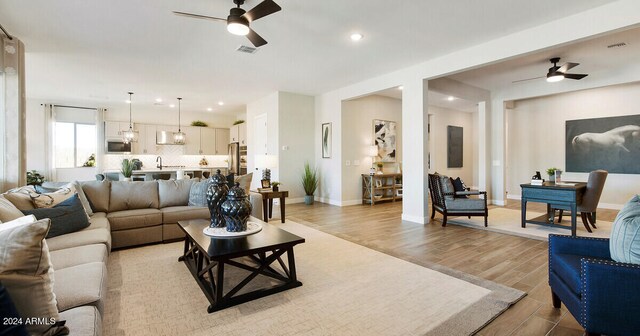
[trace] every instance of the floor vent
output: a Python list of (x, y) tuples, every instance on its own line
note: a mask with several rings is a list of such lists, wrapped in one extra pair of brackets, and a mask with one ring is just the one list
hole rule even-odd
[(240, 45), (236, 50), (240, 52), (252, 54), (256, 53), (258, 50), (258, 48), (250, 47), (251, 46)]

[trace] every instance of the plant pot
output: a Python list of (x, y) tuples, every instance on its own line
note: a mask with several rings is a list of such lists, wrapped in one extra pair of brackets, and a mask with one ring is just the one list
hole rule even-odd
[(278, 186), (274, 186), (273, 185), (272, 190), (275, 192), (279, 191), (279, 187)]
[(123, 181), (128, 181), (128, 182), (132, 181), (132, 178), (130, 177), (125, 177), (124, 176)]
[(555, 184), (555, 174), (553, 175), (549, 175), (549, 180), (547, 181), (551, 182), (554, 182)]
[(304, 203), (307, 205), (312, 205), (314, 202), (314, 196), (312, 195), (305, 195), (304, 198)]

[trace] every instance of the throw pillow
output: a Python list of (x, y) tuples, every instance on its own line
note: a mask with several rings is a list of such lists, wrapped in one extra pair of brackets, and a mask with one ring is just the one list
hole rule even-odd
[[(442, 191), (443, 194), (452, 193), (456, 192), (455, 191), (454, 187), (449, 177), (445, 175), (439, 175), (440, 181), (441, 181)], [(454, 199), (454, 195), (444, 195), (444, 199), (450, 200)]]
[(244, 189), (246, 193), (246, 195), (249, 195), (249, 192), (252, 180), (252, 174), (254, 173), (249, 173), (249, 174), (237, 176), (234, 179), (234, 181), (240, 184), (240, 188)]
[(193, 183), (190, 188), (188, 205), (191, 206), (206, 207), (207, 205), (206, 197), (206, 193), (210, 183), (210, 179), (199, 182)]
[(34, 186), (28, 185), (29, 186), (20, 187), (9, 190), (4, 194), (5, 198), (15, 205), (19, 210), (31, 209), (35, 209), (31, 196), (33, 195), (37, 195)]
[(89, 201), (81, 186), (79, 181), (75, 181), (71, 183), (75, 189), (75, 190), (82, 205), (88, 217), (89, 216), (93, 216), (93, 213), (94, 214)]
[(159, 206), (161, 208), (172, 206), (183, 206), (188, 204), (191, 187), (192, 184), (197, 182), (191, 179), (184, 179), (182, 180), (158, 180)]
[[(466, 191), (464, 184), (460, 178), (461, 177), (459, 177), (455, 179), (455, 180), (451, 178), (451, 182), (456, 192), (462, 191)], [(456, 195), (455, 198), (469, 198), (465, 195)]]
[(11, 202), (2, 195), (0, 195), (0, 222), (8, 222), (23, 216), (22, 212)]
[(22, 318), (35, 318), (52, 322), (43, 324), (31, 324), (26, 326), (31, 335), (55, 335), (70, 331), (60, 323), (56, 297), (53, 291), (53, 274), (48, 247), (44, 238), (49, 230), (50, 223), (49, 219), (45, 219), (30, 223), (17, 223), (11, 222), (0, 225), (0, 280), (12, 298), (17, 310)]
[(24, 322), (21, 324), (16, 324), (13, 322), (21, 318), (9, 294), (0, 281), (0, 315), (3, 319), (2, 324), (0, 328), (0, 336), (29, 336), (25, 327)]
[(636, 195), (628, 202), (624, 206), (617, 215), (612, 228), (610, 239), (610, 250), (611, 258), (618, 262), (640, 264), (640, 195)]
[(78, 231), (88, 227), (90, 224), (89, 220), (77, 194), (74, 194), (72, 197), (58, 204), (51, 208), (44, 208), (29, 210), (23, 210), (23, 213), (29, 215), (29, 214), (33, 215), (38, 219), (42, 219), (49, 218), (51, 221), (51, 226), (46, 238), (50, 238)]
[(31, 196), (33, 203), (36, 208), (51, 208), (60, 203), (72, 197), (75, 193), (75, 187), (70, 183), (53, 192), (36, 194)]
[(110, 199), (110, 195), (111, 181), (104, 179), (106, 180), (100, 181), (83, 181), (81, 184), (83, 191), (89, 200), (90, 206), (93, 212), (107, 212), (109, 207)]

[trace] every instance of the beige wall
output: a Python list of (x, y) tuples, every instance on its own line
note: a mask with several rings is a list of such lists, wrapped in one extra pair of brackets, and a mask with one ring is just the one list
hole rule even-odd
[[(396, 172), (397, 164), (401, 163), (403, 158), (402, 129), (402, 100), (375, 95), (343, 102), (342, 107), (342, 153), (344, 169), (342, 171), (342, 178), (343, 182), (342, 191), (343, 204), (360, 204), (362, 200), (361, 174), (368, 174), (371, 167), (372, 160), (367, 153), (367, 148), (373, 144), (373, 119), (395, 121), (397, 133), (396, 138), (397, 144), (396, 163), (386, 163), (382, 170), (390, 172)], [(337, 174), (340, 172), (326, 172), (325, 173)], [(346, 160), (350, 161), (350, 165), (346, 166)], [(335, 143), (333, 150), (335, 154), (335, 146), (340, 145)], [(337, 131), (333, 126), (333, 132)]]
[[(573, 92), (544, 97), (516, 101), (514, 109), (507, 110), (507, 189), (509, 197), (517, 199), (522, 195), (519, 184), (526, 183), (535, 172), (540, 170), (543, 175), (546, 169), (553, 166), (565, 170), (565, 121), (570, 120), (640, 114), (638, 107), (640, 100), (640, 83), (633, 83)], [(600, 202), (601, 207), (618, 208), (634, 195), (640, 192), (640, 174), (609, 174)], [(586, 181), (589, 173), (578, 173), (564, 172), (563, 180)]]
[[(460, 177), (468, 187), (477, 186), (477, 171), (475, 175), (474, 173), (476, 166), (474, 159), (474, 144), (478, 142), (474, 140), (474, 118), (478, 114), (437, 107), (433, 106), (429, 106), (429, 114), (432, 115), (431, 121), (432, 143), (430, 147), (434, 150), (431, 154), (431, 171), (446, 175), (453, 178)], [(463, 168), (447, 168), (447, 126), (457, 126), (463, 128)]]

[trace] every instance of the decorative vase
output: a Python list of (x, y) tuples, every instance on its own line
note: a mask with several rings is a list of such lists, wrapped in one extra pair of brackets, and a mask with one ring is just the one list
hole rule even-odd
[(262, 172), (262, 180), (270, 180), (271, 178), (271, 170), (267, 168), (265, 168)]
[(553, 175), (549, 175), (549, 182), (555, 182), (555, 174)]
[(207, 189), (206, 197), (207, 203), (210, 213), (210, 227), (214, 228), (225, 227), (225, 221), (220, 210), (222, 204), (225, 200), (229, 190), (225, 176), (221, 174), (221, 170), (217, 170), (216, 174), (210, 177), (209, 187)]
[(305, 195), (304, 198), (304, 203), (307, 205), (312, 205), (314, 202), (314, 196), (312, 195)]
[(275, 192), (279, 191), (279, 187), (278, 186), (274, 186), (273, 185), (272, 190)]
[(241, 232), (247, 230), (247, 222), (252, 210), (252, 206), (246, 194), (244, 189), (239, 187), (239, 183), (236, 182), (234, 187), (228, 192), (226, 200), (221, 204), (221, 210), (226, 226), (226, 230), (230, 232)]

